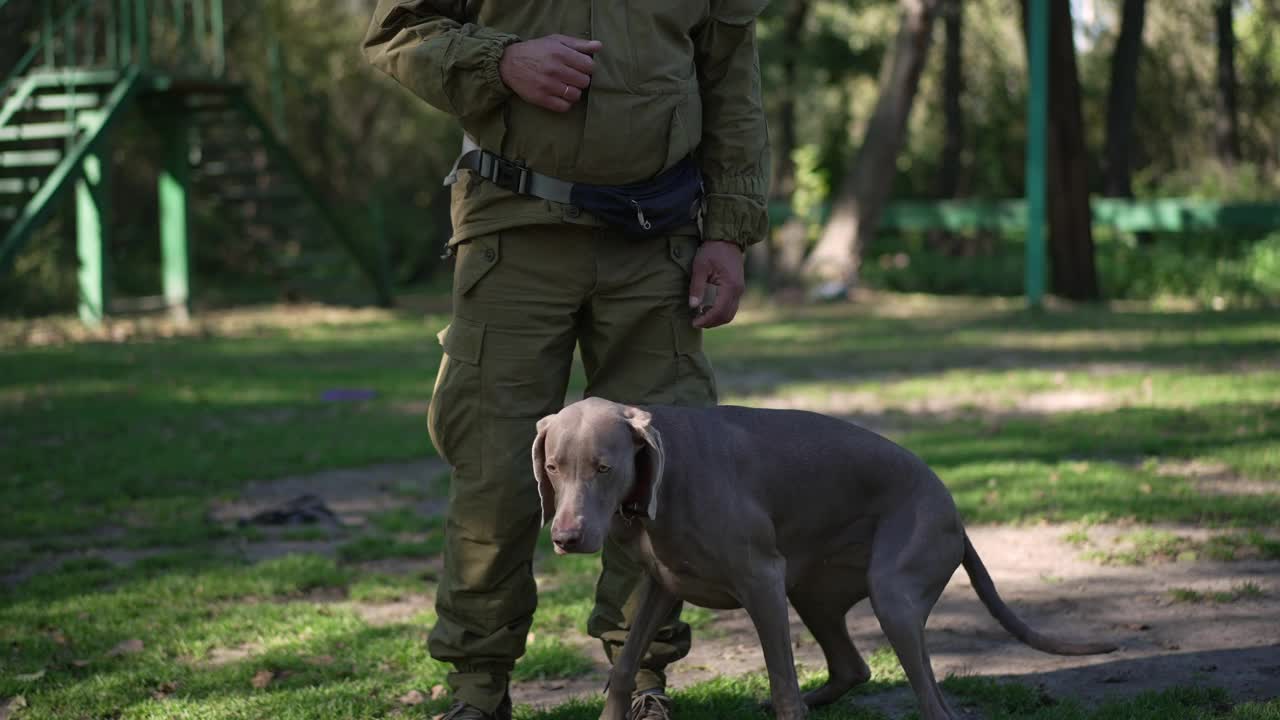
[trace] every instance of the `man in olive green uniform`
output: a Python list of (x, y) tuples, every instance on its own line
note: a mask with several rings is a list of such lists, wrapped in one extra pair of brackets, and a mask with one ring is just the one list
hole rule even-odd
[[(651, 0), (625, 3), (578, 0), (379, 0), (364, 46), (369, 61), (430, 104), (458, 118), (472, 146), (558, 183), (616, 186), (650, 180), (692, 155), (706, 194), (680, 226), (657, 237), (630, 237), (573, 203), (529, 195), (522, 174), (506, 184), (480, 167), (455, 169), (452, 210), (455, 265), (452, 322), (440, 336), (445, 350), (429, 412), (430, 435), (441, 456), (453, 466), (444, 568), (437, 595), (438, 621), (428, 641), (433, 657), (456, 667), (449, 680), (456, 703), (447, 718), (510, 718), (507, 676), (523, 650), (537, 601), (531, 561), (539, 529), (540, 505), (529, 465), (536, 420), (562, 407), (575, 346), (580, 348), (588, 381), (587, 394), (626, 403), (708, 405), (716, 401), (712, 370), (702, 351), (701, 330), (731, 321), (743, 288), (742, 250), (767, 234), (765, 203), (769, 159), (754, 24), (766, 0)], [(609, 544), (588, 629), (613, 657), (624, 641), (641, 569), (622, 549)], [(676, 612), (653, 643), (638, 680), (634, 718), (667, 717), (664, 667), (687, 654), (691, 637)], [(703, 306), (708, 283), (718, 288), (713, 304)], [(643, 208), (637, 205), (637, 223), (648, 228)]]

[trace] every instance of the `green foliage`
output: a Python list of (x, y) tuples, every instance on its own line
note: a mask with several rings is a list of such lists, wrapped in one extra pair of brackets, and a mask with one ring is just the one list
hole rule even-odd
[[(1100, 231), (1096, 235), (1097, 262), (1105, 297), (1109, 299), (1159, 300), (1192, 299), (1208, 307), (1267, 305), (1280, 302), (1280, 231), (1265, 235), (1223, 231), (1218, 233), (1156, 234), (1151, 244), (1141, 244), (1133, 236)], [(1022, 294), (1025, 257), (1021, 237), (992, 234), (953, 236), (940, 243), (923, 233), (883, 234), (869, 253), (860, 275), (870, 287), (907, 292), (1016, 296)]]

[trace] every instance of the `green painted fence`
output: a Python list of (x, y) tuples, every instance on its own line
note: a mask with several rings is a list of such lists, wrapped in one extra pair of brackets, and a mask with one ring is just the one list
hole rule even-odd
[[(1094, 226), (1128, 232), (1166, 232), (1179, 233), (1230, 230), (1280, 230), (1280, 203), (1228, 203), (1191, 199), (1125, 200), (1095, 197), (1091, 202)], [(880, 227), (887, 230), (921, 231), (936, 230), (961, 231), (997, 231), (1020, 232), (1027, 228), (1027, 203), (1023, 200), (982, 201), (977, 200), (919, 202), (909, 201), (891, 203), (883, 214)], [(769, 207), (771, 220), (777, 226), (791, 217), (790, 208), (784, 204), (774, 204)], [(824, 220), (829, 209), (825, 207), (814, 213), (815, 220)]]

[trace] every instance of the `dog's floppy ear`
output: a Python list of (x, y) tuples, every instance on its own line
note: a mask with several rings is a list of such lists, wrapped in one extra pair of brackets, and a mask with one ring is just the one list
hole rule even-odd
[(552, 414), (545, 417), (537, 422), (537, 434), (532, 446), (532, 464), (541, 505), (541, 523), (544, 527), (551, 519), (555, 512), (556, 497), (554, 489), (547, 476), (546, 469), (545, 442), (547, 431), (556, 415)]
[(647, 518), (652, 520), (657, 516), (659, 492), (663, 476), (665, 459), (661, 435), (652, 424), (652, 417), (650, 413), (639, 408), (627, 407), (623, 414), (632, 429), (638, 448), (636, 456), (634, 487), (629, 496), (639, 502)]

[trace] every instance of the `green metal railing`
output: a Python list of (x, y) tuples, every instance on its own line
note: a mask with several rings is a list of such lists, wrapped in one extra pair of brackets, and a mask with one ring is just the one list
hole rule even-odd
[[(1095, 197), (1090, 201), (1093, 226), (1125, 232), (1154, 232), (1177, 233), (1230, 230), (1280, 230), (1280, 203), (1228, 203), (1190, 198), (1169, 198), (1145, 200), (1131, 200)], [(903, 201), (890, 203), (881, 216), (880, 229), (900, 231), (926, 231), (930, 230), (1020, 232), (1027, 231), (1031, 217), (1026, 199), (1004, 200)], [(787, 203), (770, 203), (769, 212), (771, 222), (775, 227), (794, 216)], [(830, 210), (828, 204), (814, 210), (806, 219), (825, 223)]]
[[(0, 98), (9, 97), (29, 75), (70, 70), (123, 70), (133, 67), (156, 69), (177, 74), (196, 73), (202, 76), (224, 77), (226, 69), (226, 54), (223, 0), (46, 0), (42, 7), (37, 31), (32, 35), (34, 41), (15, 66), (8, 69), (0, 88)], [(5, 22), (4, 11), (9, 0), (0, 0), (0, 22)]]

